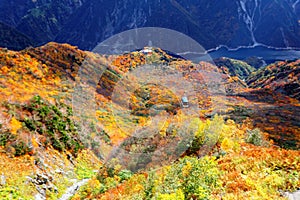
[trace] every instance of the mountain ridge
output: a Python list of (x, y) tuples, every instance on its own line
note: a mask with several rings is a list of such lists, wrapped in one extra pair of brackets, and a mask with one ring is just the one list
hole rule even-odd
[[(162, 1), (157, 0), (153, 1), (98, 1), (94, 0), (66, 1), (59, 2), (47, 0), (34, 2), (27, 0), (23, 7), (17, 7), (18, 3), (5, 0), (0, 9), (0, 21), (16, 29), (28, 37), (34, 40), (34, 45), (39, 45), (50, 41), (65, 42), (78, 46), (82, 49), (91, 50), (99, 43), (111, 36), (126, 30), (142, 27), (161, 27), (173, 29), (188, 35), (197, 41), (207, 49), (211, 49), (223, 45), (233, 48), (241, 46), (250, 46), (260, 44), (276, 47), (299, 47), (300, 41), (299, 42), (300, 27), (296, 13), (297, 4), (293, 7), (295, 1), (286, 0), (282, 2), (245, 0), (237, 0), (233, 1), (225, 0), (224, 2), (214, 1), (206, 1), (199, 4), (193, 0), (185, 1), (180, 0)], [(25, 48), (26, 44), (21, 46)]]
[[(0, 120), (0, 165), (3, 169), (0, 178), (0, 196), (6, 198), (13, 196), (17, 198), (41, 198), (58, 199), (73, 184), (73, 180), (89, 179), (72, 198), (77, 199), (85, 198), (90, 199), (98, 198), (107, 199), (117, 198), (132, 199), (138, 195), (142, 199), (156, 195), (173, 199), (195, 197), (200, 194), (211, 199), (225, 197), (237, 199), (242, 195), (259, 198), (263, 194), (276, 199), (281, 199), (279, 190), (296, 190), (299, 186), (298, 180), (300, 139), (299, 118), (299, 102), (293, 95), (285, 93), (272, 86), (272, 76), (277, 70), (281, 70), (276, 80), (290, 84), (299, 79), (299, 60), (279, 62), (258, 69), (251, 74), (239, 70), (245, 63), (241, 61), (226, 59), (222, 61), (219, 67), (206, 62), (195, 63), (178, 57), (174, 57), (158, 48), (152, 48), (152, 54), (141, 50), (119, 55), (101, 55), (81, 50), (68, 44), (59, 44), (52, 42), (43, 46), (19, 51), (11, 51), (0, 47), (0, 85), (1, 89)], [(193, 88), (196, 98), (187, 93), (190, 107), (196, 106), (201, 110), (195, 114), (189, 112), (189, 108), (181, 108), (180, 99), (186, 89), (179, 77), (197, 86)], [(165, 113), (168, 117), (158, 130), (149, 125), (152, 119), (161, 119)], [(165, 79), (179, 88), (177, 95), (169, 89), (161, 83)], [(142, 84), (150, 75), (158, 75), (158, 84)], [(165, 193), (161, 187), (177, 187), (178, 193)], [(184, 130), (192, 131), (190, 143), (186, 144)], [(248, 83), (252, 88), (239, 78), (238, 74), (250, 77)], [(278, 183), (265, 176), (265, 170), (278, 179)], [(158, 183), (155, 188), (158, 193), (147, 189), (154, 181)], [(207, 133), (211, 134), (213, 145), (206, 143)], [(224, 84), (225, 93), (218, 89), (217, 83)], [(212, 82), (205, 81), (201, 72), (210, 77)], [(170, 184), (174, 177), (178, 180), (179, 186)], [(132, 75), (140, 70), (133, 79), (126, 79), (126, 75)], [(221, 81), (216, 79), (214, 72), (219, 72)], [(199, 182), (206, 187), (198, 191)], [(181, 75), (175, 79), (173, 75), (176, 71)], [(255, 186), (249, 184), (243, 177), (252, 181)], [(258, 194), (256, 186), (264, 189)], [(162, 166), (153, 172), (151, 168)], [(198, 187), (186, 187), (190, 183)], [(141, 130), (142, 137), (135, 134)], [(119, 86), (123, 86), (119, 91), (115, 88)], [(236, 183), (237, 176), (241, 182)], [(143, 129), (134, 128), (140, 125)], [(89, 90), (93, 95), (90, 99)]]

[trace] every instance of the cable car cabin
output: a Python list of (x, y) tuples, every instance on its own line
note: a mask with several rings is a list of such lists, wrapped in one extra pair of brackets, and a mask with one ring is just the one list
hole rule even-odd
[(187, 97), (185, 96), (181, 98), (181, 103), (183, 108), (188, 108), (189, 106), (189, 102)]

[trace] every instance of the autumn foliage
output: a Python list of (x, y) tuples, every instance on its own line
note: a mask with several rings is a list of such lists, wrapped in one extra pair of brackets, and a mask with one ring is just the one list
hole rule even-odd
[[(257, 70), (250, 66), (235, 60), (221, 60), (218, 66), (205, 62), (196, 63), (174, 56), (159, 48), (152, 48), (151, 54), (138, 50), (121, 55), (100, 55), (89, 52), (85, 52), (67, 44), (50, 43), (41, 47), (29, 48), (19, 52), (0, 49), (0, 147), (1, 167), (8, 163), (4, 174), (9, 177), (8, 168), (14, 168), (15, 175), (8, 179), (10, 184), (5, 186), (0, 185), (0, 194), (12, 194), (18, 197), (31, 196), (35, 194), (34, 184), (23, 196), (15, 188), (23, 189), (27, 176), (35, 177), (35, 170), (46, 163), (43, 169), (52, 163), (44, 158), (46, 153), (53, 161), (58, 157), (74, 171), (73, 177), (80, 179), (89, 178), (89, 182), (79, 190), (73, 199), (283, 199), (282, 192), (295, 190), (300, 187), (300, 172), (299, 83), (299, 61), (278, 62)], [(152, 66), (154, 71), (167, 77), (171, 74), (179, 73), (181, 79), (193, 86), (193, 96), (186, 93), (186, 87), (182, 86), (177, 79), (168, 80), (170, 85), (178, 86), (177, 94), (163, 85), (144, 83), (148, 75), (141, 73), (126, 80), (127, 75), (146, 66)], [(189, 96), (189, 104), (198, 108), (194, 114), (187, 109), (183, 109), (180, 102), (183, 95)], [(53, 183), (66, 189), (67, 181), (63, 182), (65, 174), (61, 173)], [(60, 194), (47, 189), (48, 198), (56, 199)], [(142, 130), (146, 137), (139, 138), (134, 134), (136, 130)], [(104, 160), (110, 156), (101, 167), (95, 155)], [(75, 105), (76, 100), (85, 100), (79, 109)], [(157, 119), (157, 129), (150, 126), (153, 119)], [(122, 83), (123, 88), (118, 94), (115, 89)], [(125, 157), (121, 150), (126, 150)]]

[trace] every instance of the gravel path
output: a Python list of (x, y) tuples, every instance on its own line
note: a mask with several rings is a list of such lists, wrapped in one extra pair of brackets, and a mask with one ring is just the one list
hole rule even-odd
[(60, 198), (58, 199), (61, 200), (69, 200), (69, 198), (71, 198), (74, 194), (75, 196), (76, 191), (78, 191), (79, 190), (81, 186), (85, 185), (88, 181), (90, 179), (84, 179), (80, 181), (75, 183), (67, 189), (64, 195)]
[(284, 194), (286, 194), (286, 198), (287, 196), (289, 200), (300, 200), (300, 190), (298, 191), (297, 191), (293, 193), (288, 193), (288, 192)]

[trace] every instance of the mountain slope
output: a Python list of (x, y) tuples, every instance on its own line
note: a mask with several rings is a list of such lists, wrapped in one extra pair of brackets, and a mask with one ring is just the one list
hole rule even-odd
[[(221, 1), (204, 1), (199, 4), (192, 0), (188, 1), (160, 1), (159, 0), (146, 2), (139, 1), (134, 3), (125, 1), (121, 2), (105, 2), (92, 1), (87, 3), (72, 16), (69, 24), (66, 25), (61, 33), (57, 36), (56, 40), (60, 42), (66, 41), (84, 48), (92, 49), (98, 42), (103, 40), (112, 35), (131, 28), (153, 26), (169, 28), (185, 33), (197, 41), (207, 49), (221, 45), (221, 44), (233, 47), (244, 45), (251, 45), (257, 43), (261, 43), (272, 46), (281, 47), (291, 46), (296, 47), (300, 44), (299, 37), (300, 32), (298, 21), (290, 5), (285, 2), (261, 1)], [(76, 21), (83, 25), (79, 26), (75, 26)], [(106, 10), (104, 12), (96, 12), (100, 9)], [(81, 30), (81, 27), (87, 27), (87, 30)]]
[(21, 32), (16, 30), (16, 29), (9, 26), (0, 22), (0, 45), (1, 47), (5, 47), (9, 49), (21, 50), (22, 49), (25, 47), (31, 46), (33, 45), (33, 41), (28, 37)]
[[(58, 32), (59, 32), (69, 18), (70, 14), (74, 12), (77, 8), (81, 6), (84, 0), (76, 0), (72, 1), (66, 0), (62, 1), (54, 0), (31, 1), (31, 0), (22, 1), (16, 0), (17, 1), (2, 0), (0, 7), (0, 22), (5, 24), (14, 28), (32, 40), (35, 46), (46, 43), (50, 41), (53, 41)], [(19, 45), (22, 49), (30, 45), (20, 43)], [(6, 37), (14, 39), (14, 35), (11, 35)], [(10, 48), (13, 49), (18, 49), (16, 48)]]
[(300, 60), (296, 60), (294, 61), (282, 62), (278, 62), (261, 69), (254, 73), (249, 76), (247, 80), (247, 84), (252, 88), (267, 88), (272, 90), (278, 92), (282, 93), (296, 99), (300, 100), (300, 85), (299, 81), (300, 79)]
[[(0, 49), (0, 84), (1, 90), (0, 94), (1, 98), (0, 109), (0, 158), (1, 173), (0, 195), (1, 199), (19, 198), (26, 199), (58, 199), (64, 192), (67, 188), (74, 183), (69, 179), (76, 181), (80, 179), (88, 178), (94, 175), (93, 171), (98, 169), (100, 165), (99, 160), (92, 151), (83, 148), (83, 141), (79, 133), (77, 124), (74, 119), (71, 106), (65, 104), (70, 100), (71, 79), (67, 72), (68, 60), (66, 59), (64, 63), (65, 67), (63, 68), (60, 62), (65, 59), (57, 54), (65, 52), (65, 55), (77, 49), (68, 45), (62, 45), (50, 44), (43, 48), (44, 52), (44, 56), (55, 56), (58, 63), (54, 63), (51, 65), (40, 58), (46, 58), (36, 56), (36, 58), (27, 54), (33, 50), (31, 48), (24, 51), (15, 52), (4, 49)], [(83, 52), (78, 50), (76, 56), (78, 60)], [(64, 50), (58, 51), (59, 47)], [(55, 47), (56, 53), (52, 51)], [(69, 56), (75, 60), (75, 57)]]
[[(158, 48), (151, 48), (152, 54), (147, 54), (142, 50), (119, 55), (100, 55), (84, 51), (67, 44), (50, 43), (40, 47), (26, 49), (18, 52), (0, 49), (0, 163), (1, 170), (0, 181), (0, 197), (6, 199), (14, 198), (59, 199), (67, 188), (81, 179), (86, 179), (87, 184), (80, 188), (74, 199), (116, 199), (154, 199), (158, 198), (175, 199), (205, 198), (210, 199), (226, 198), (231, 199), (249, 198), (284, 199), (279, 191), (293, 191), (299, 188), (299, 151), (300, 145), (299, 100), (274, 91), (277, 87), (264, 88), (269, 82), (264, 81), (264, 72), (269, 71), (266, 75), (275, 74), (275, 69), (282, 70), (276, 80), (285, 83), (292, 78), (299, 80), (298, 71), (298, 61), (276, 63), (251, 75), (248, 83), (256, 88), (250, 88), (236, 76), (226, 70), (205, 62), (195, 63), (178, 57), (174, 57)], [(183, 94), (189, 97), (189, 107), (184, 109), (179, 101)], [(105, 159), (105, 164), (101, 164), (98, 158)], [(172, 86), (177, 86), (177, 91), (171, 90)], [(147, 81), (156, 79), (156, 84)], [(216, 78), (214, 71), (220, 73)], [(225, 91), (220, 90), (223, 85)], [(193, 111), (196, 106), (199, 110)]]
[(300, 41), (300, 30), (296, 11), (299, 5), (289, 0), (280, 1), (244, 0), (225, 1), (207, 0), (199, 2), (195, 0), (173, 0), (163, 1), (157, 0), (147, 1), (109, 0), (101, 1), (93, 0), (85, 1), (81, 0), (67, 1), (48, 1), (50, 0), (20, 2), (16, 0), (12, 1), (5, 0), (0, 7), (0, 21), (11, 26), (32, 39), (35, 45), (51, 41), (66, 42), (78, 46), (82, 49), (92, 50), (98, 43), (113, 35), (129, 29), (141, 27), (161, 27), (173, 29), (186, 34), (194, 39), (207, 49), (218, 47), (220, 45), (226, 45), (230, 47), (245, 46), (261, 43), (269, 46), (280, 47), (299, 47)]
[(218, 67), (222, 67), (227, 68), (231, 76), (237, 76), (241, 79), (243, 80), (249, 76), (254, 70), (255, 72), (255, 68), (251, 66), (245, 62), (233, 59), (222, 57), (223, 58), (215, 59), (214, 62)]
[[(296, 47), (300, 45), (299, 36), (299, 27), (296, 15), (293, 12), (291, 6), (284, 1), (280, 2), (268, 1), (254, 1), (250, 0), (246, 1), (223, 1), (222, 3), (215, 1), (203, 1), (200, 3), (192, 0), (188, 1), (160, 1), (151, 1), (130, 3), (117, 1), (103, 2), (95, 1), (88, 2), (72, 16), (70, 21), (57, 36), (56, 40), (61, 42), (66, 41), (84, 48), (92, 49), (99, 42), (112, 35), (128, 29), (139, 27), (155, 26), (173, 29), (188, 35), (197, 41), (207, 49), (221, 45), (221, 44), (233, 47), (244, 45), (251, 45), (257, 43), (261, 43), (272, 46), (281, 47), (291, 46)], [(83, 25), (76, 27), (76, 21)], [(106, 12), (97, 12), (102, 9)], [(84, 27), (83, 31), (80, 27)]]
[[(66, 25), (61, 33), (57, 36), (56, 41), (66, 41), (84, 48), (93, 48), (97, 42), (101, 41), (114, 34), (130, 29), (140, 27), (161, 27), (173, 29), (187, 34), (199, 42), (206, 47), (211, 47), (215, 46), (214, 41), (217, 39), (219, 43), (227, 43), (229, 39), (232, 39), (233, 35), (230, 31), (231, 25), (238, 26), (238, 22), (237, 17), (231, 17), (232, 15), (236, 16), (233, 10), (228, 9), (224, 9), (216, 4), (212, 3), (204, 2), (199, 5), (190, 2), (182, 4), (192, 5), (197, 13), (189, 13), (191, 11), (176, 1), (160, 1), (156, 0), (147, 2), (139, 1), (134, 1), (130, 2), (124, 1), (112, 1), (108, 2), (90, 1), (79, 9), (71, 18), (70, 23)], [(229, 7), (235, 7), (234, 1), (226, 1)], [(239, 38), (242, 43), (246, 45), (248, 39)], [(99, 8), (105, 10), (105, 12), (98, 12)], [(84, 31), (79, 27), (84, 27), (88, 28)], [(81, 24), (80, 26), (75, 26), (75, 22)], [(218, 13), (219, 16), (211, 16), (213, 12), (213, 15)]]

